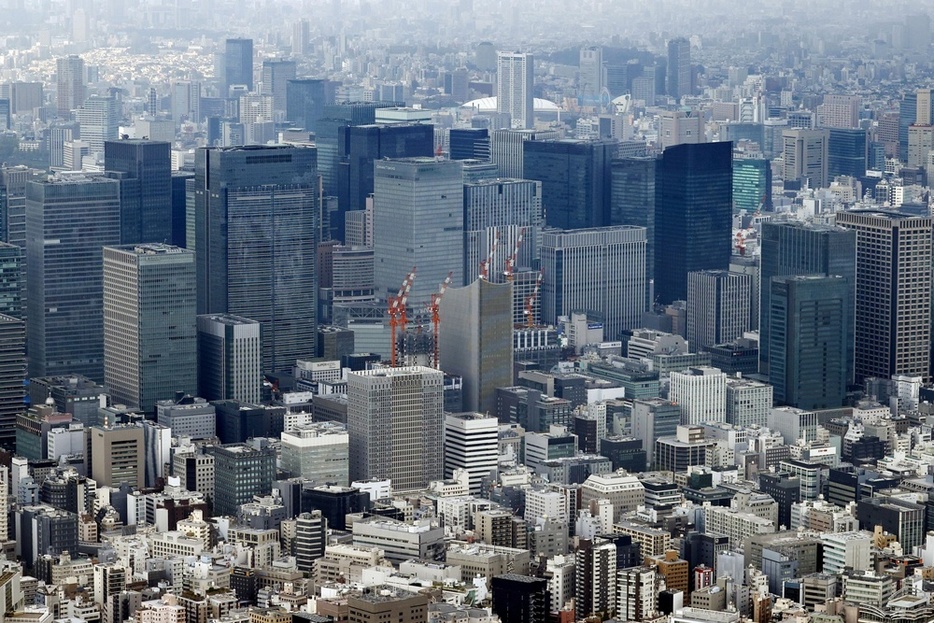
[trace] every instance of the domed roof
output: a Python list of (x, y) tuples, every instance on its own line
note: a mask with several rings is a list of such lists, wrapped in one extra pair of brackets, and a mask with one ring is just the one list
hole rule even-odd
[[(497, 97), (486, 97), (477, 99), (467, 102), (462, 105), (463, 108), (471, 108), (479, 112), (495, 112), (497, 107)], [(557, 104), (548, 100), (539, 98), (534, 98), (533, 105), (534, 112), (541, 113), (558, 112), (560, 109)]]

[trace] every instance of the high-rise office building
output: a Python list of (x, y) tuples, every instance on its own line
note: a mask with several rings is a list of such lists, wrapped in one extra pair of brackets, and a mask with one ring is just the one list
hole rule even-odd
[(812, 129), (796, 128), (782, 131), (783, 151), (783, 179), (787, 182), (799, 182), (805, 184), (814, 189), (823, 188), (829, 185), (828, 171), (829, 159), (829, 142), (828, 129)]
[(318, 153), (318, 166), (322, 179), (324, 196), (337, 196), (339, 191), (338, 174), (339, 162), (349, 153), (344, 128), (348, 126), (375, 124), (375, 111), (379, 108), (398, 106), (400, 102), (346, 102), (335, 104), (333, 83), (324, 80), (325, 102), (321, 118), (317, 120), (315, 131), (315, 142)]
[(648, 297), (654, 277), (655, 202), (656, 196), (655, 180), (657, 159), (653, 157), (629, 157), (611, 160), (610, 168), (610, 206), (609, 225), (630, 225), (644, 227), (646, 231), (646, 268), (647, 302), (652, 304)]
[(210, 314), (197, 317), (199, 395), (209, 400), (234, 400), (255, 405), (261, 401), (262, 369), (261, 326), (257, 321), (228, 314)]
[(349, 373), (347, 381), (347, 426), (349, 435), (350, 481), (374, 479), (391, 479), (394, 490), (403, 491), (425, 488), (430, 481), (439, 479), (443, 473), (442, 450), (442, 414), (444, 374), (439, 370), (416, 366), (368, 370)]
[(87, 430), (89, 455), (86, 459), (89, 469), (89, 477), (94, 479), (100, 486), (118, 487), (122, 484), (128, 484), (137, 488), (145, 487), (144, 450), (144, 432), (141, 426), (135, 424), (115, 425), (106, 422), (103, 426), (93, 426)]
[(448, 289), (440, 303), (440, 336), (439, 341), (440, 367), (445, 373), (463, 378), (463, 409), (485, 413), (496, 412), (495, 388), (513, 385), (513, 288), (511, 283), (496, 284), (484, 279), (477, 279), (468, 286)]
[(523, 171), (526, 178), (541, 181), (545, 216), (547, 225), (564, 229), (575, 229), (606, 226), (610, 223), (611, 199), (610, 167), (618, 148), (618, 143), (615, 139), (601, 140), (562, 139), (524, 142), (524, 162)]
[(542, 245), (542, 268), (544, 276), (541, 288), (542, 314), (543, 321), (554, 324), (560, 316), (570, 316), (571, 312), (582, 311), (602, 320), (605, 339), (616, 339), (621, 330), (639, 327), (646, 306), (645, 291), (645, 228), (622, 225), (618, 226), (544, 233)]
[(838, 176), (848, 176), (858, 179), (865, 176), (868, 168), (869, 147), (869, 140), (867, 131), (860, 129), (829, 128), (828, 133), (828, 180), (831, 181)]
[(0, 243), (0, 313), (15, 318), (24, 319), (23, 301), (23, 279), (25, 267), (24, 250), (19, 246), (6, 243)]
[(397, 292), (404, 277), (415, 267), (420, 271), (408, 297), (411, 305), (428, 303), (431, 295), (451, 271), (453, 283), (463, 283), (463, 249), (464, 241), (462, 164), (455, 161), (437, 161), (431, 157), (376, 161), (373, 227), (374, 252), (377, 259), (375, 277), (377, 297)]
[(318, 189), (314, 149), (293, 146), (269, 146), (244, 148), (200, 149), (196, 154), (196, 167), (194, 201), (199, 314), (231, 313), (260, 322), (264, 372), (290, 369), (296, 360), (315, 356), (317, 294), (315, 286), (317, 200)]
[(112, 179), (79, 175), (55, 178), (41, 182), (28, 182), (26, 189), (26, 215), (27, 303), (28, 314), (27, 339), (30, 377), (69, 374), (81, 374), (99, 382), (103, 381), (102, 246), (120, 244), (119, 183)]
[(678, 145), (665, 150), (657, 164), (655, 214), (655, 301), (663, 304), (685, 299), (687, 292), (687, 274), (693, 270), (727, 270), (732, 252), (731, 244), (732, 222), (732, 148), (729, 142)]
[(536, 180), (500, 179), (483, 180), (464, 184), (464, 230), (465, 242), (463, 266), (464, 284), (472, 283), (480, 274), (480, 263), (488, 258), (493, 250), (493, 256), (488, 270), (491, 280), (498, 281), (506, 263), (515, 249), (521, 232), (522, 239), (513, 269), (536, 267), (539, 260), (542, 228), (544, 224), (544, 215), (542, 205), (542, 184)]
[(536, 623), (548, 620), (549, 613), (550, 599), (548, 588), (548, 580), (519, 574), (509, 573), (509, 574), (494, 576), (491, 581), (492, 603), (492, 611), (502, 623)]
[(733, 190), (732, 195), (734, 208), (751, 212), (763, 210), (768, 210), (772, 208), (772, 176), (771, 163), (768, 159), (738, 158), (733, 160)]
[[(856, 234), (841, 227), (809, 224), (791, 221), (784, 223), (764, 223), (761, 234), (759, 350), (760, 373), (769, 374), (770, 315), (771, 303), (771, 280), (775, 277), (799, 275), (839, 275), (846, 278), (851, 285), (851, 290), (855, 289), (856, 279)], [(847, 343), (852, 344), (853, 321), (852, 302), (848, 325), (852, 334)], [(847, 362), (848, 378), (852, 379), (852, 354)]]
[(224, 68), (224, 77), (222, 97), (229, 97), (230, 87), (234, 85), (244, 85), (247, 91), (253, 91), (254, 86), (253, 75), (253, 39), (227, 39), (225, 43)]
[(751, 279), (749, 275), (720, 270), (690, 272), (688, 276), (688, 286), (686, 302), (687, 339), (693, 351), (697, 352), (719, 344), (727, 343), (741, 337), (749, 328)]
[(469, 475), (469, 486), (471, 494), (480, 495), (483, 479), (488, 477), (497, 469), (499, 452), (498, 447), (498, 419), (494, 417), (474, 412), (450, 413), (445, 415), (444, 436), (444, 478), (452, 478), (455, 470), (466, 470)]
[(292, 36), (291, 41), (292, 55), (300, 57), (306, 55), (311, 51), (310, 34), (309, 21), (306, 19), (300, 19), (292, 24)]
[(707, 422), (726, 422), (726, 374), (715, 368), (702, 367), (691, 368), (682, 372), (671, 372), (669, 398), (672, 402), (677, 403), (681, 411), (681, 423), (687, 425), (697, 425)]
[[(93, 95), (86, 100), (74, 111), (75, 119), (80, 124), (81, 140), (86, 143), (90, 154), (103, 154), (105, 142), (118, 140), (119, 126), (121, 119), (120, 103), (114, 96), (103, 96)], [(76, 170), (82, 168), (77, 165)]]
[(893, 212), (859, 210), (837, 214), (837, 224), (856, 231), (855, 373), (857, 382), (868, 377), (888, 378), (897, 374), (922, 377), (926, 382), (930, 377), (932, 255), (932, 219)]
[(105, 170), (123, 173), (120, 177), (121, 189), (121, 244), (152, 243), (168, 243), (173, 239), (172, 200), (171, 144), (166, 142), (136, 139), (126, 139), (118, 141), (106, 141), (104, 145)]
[(456, 160), (463, 160), (472, 159), (486, 161), (490, 161), (490, 151), (489, 130), (485, 128), (451, 128), (448, 133), (449, 153), (450, 158)]
[(72, 112), (83, 104), (86, 98), (85, 63), (79, 56), (73, 55), (57, 59), (56, 68), (56, 79), (57, 87), (56, 92), (58, 117), (63, 118), (71, 118)]
[(214, 456), (214, 483), (213, 502), (215, 515), (236, 515), (240, 505), (252, 501), (255, 495), (269, 495), (276, 477), (276, 452), (268, 446), (254, 446), (234, 443), (212, 447), (211, 451)]
[(299, 425), (281, 433), (281, 468), (295, 478), (302, 478), (322, 484), (341, 486), (347, 486), (351, 483), (348, 478), (348, 433), (343, 425), (332, 422), (318, 422), (311, 424)]
[(823, 98), (823, 103), (817, 107), (818, 124), (823, 128), (851, 129), (859, 127), (859, 114), (863, 99), (857, 95), (826, 94)]
[(907, 161), (909, 138), (909, 128), (913, 125), (931, 125), (934, 121), (934, 97), (932, 97), (932, 89), (919, 89), (913, 92), (905, 93), (899, 105), (898, 120), (898, 139), (899, 159), (903, 162)]
[(601, 103), (601, 99), (605, 83), (606, 69), (603, 62), (603, 49), (599, 46), (581, 48), (579, 54), (579, 68), (578, 99), (581, 106), (598, 108)]
[(178, 392), (194, 394), (197, 390), (197, 352), (195, 318), (195, 257), (192, 251), (168, 245), (153, 243), (103, 248), (103, 286), (105, 383), (110, 389), (115, 400), (153, 414), (157, 401), (171, 398)]
[(532, 54), (515, 52), (511, 53), (498, 52), (497, 57), (497, 112), (510, 114), (512, 128), (534, 128), (534, 91), (534, 58)]
[(0, 447), (12, 452), (15, 448), (17, 415), (26, 409), (24, 383), (26, 379), (25, 337), (25, 322), (21, 319), (0, 313)]
[[(321, 79), (289, 79), (286, 84), (285, 107), (286, 119), (309, 132), (317, 132), (317, 122), (324, 116), (325, 106), (329, 103), (328, 98), (329, 85), (327, 80)], [(324, 160), (319, 153), (319, 162)]]
[(777, 277), (771, 279), (769, 353), (769, 381), (774, 388), (774, 398), (776, 402), (804, 409), (823, 409), (839, 407), (843, 404), (849, 382), (848, 365), (852, 350), (850, 323), (852, 319), (852, 285), (846, 277), (837, 275), (831, 276), (812, 275)]
[(374, 193), (375, 185), (374, 163), (379, 160), (390, 158), (431, 157), (434, 155), (434, 126), (430, 124), (412, 123), (401, 123), (397, 124), (372, 124), (360, 126), (350, 126), (342, 128), (344, 150), (341, 154), (342, 163), (338, 175), (338, 206), (341, 213), (352, 210), (365, 210), (367, 197)]
[(287, 108), (287, 98), (288, 84), (296, 78), (296, 62), (292, 60), (279, 59), (277, 60), (264, 60), (262, 67), (262, 94), (273, 96), (273, 110), (285, 112)]
[[(174, 83), (173, 87), (172, 108), (173, 119), (176, 127), (185, 121), (197, 124), (201, 122), (201, 83), (197, 81), (179, 81)], [(149, 139), (155, 139), (151, 135)]]
[(612, 542), (599, 538), (591, 540), (582, 539), (574, 554), (575, 562), (575, 608), (578, 613), (586, 617), (596, 615), (602, 619), (615, 612), (617, 571), (616, 560), (616, 545)]
[(667, 45), (668, 53), (667, 78), (667, 94), (677, 100), (693, 94), (690, 43), (688, 39), (681, 37), (670, 40)]
[(490, 160), (497, 165), (500, 177), (520, 179), (525, 178), (524, 171), (524, 158), (525, 146), (528, 141), (548, 140), (560, 138), (555, 130), (511, 129), (496, 129), (490, 135)]
[(707, 142), (705, 130), (705, 115), (695, 110), (674, 110), (672, 111), (663, 111), (660, 116), (659, 145), (663, 149), (682, 144), (695, 144)]

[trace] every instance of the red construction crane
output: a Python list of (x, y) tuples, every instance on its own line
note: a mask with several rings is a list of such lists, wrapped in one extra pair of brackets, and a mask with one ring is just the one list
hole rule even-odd
[(388, 298), (388, 310), (390, 318), (391, 336), (390, 364), (393, 368), (397, 366), (397, 331), (400, 327), (403, 335), (404, 335), (407, 322), (406, 305), (407, 298), (416, 276), (416, 266), (412, 270), (405, 278), (397, 294)]
[(540, 270), (536, 279), (536, 282), (532, 294), (526, 298), (525, 314), (526, 318), (526, 327), (530, 328), (534, 327), (534, 315), (533, 311), (534, 307), (534, 303), (539, 293), (541, 284), (543, 279), (543, 271)]
[(480, 264), (480, 278), (488, 281), (489, 268), (499, 243), (500, 237), (500, 232), (497, 230), (492, 244), (491, 244), (488, 256)]
[(440, 285), (438, 293), (433, 293), (431, 296), (430, 310), (433, 327), (433, 367), (439, 369), (440, 364), (439, 347), (440, 303), (445, 292), (452, 281), (453, 271), (451, 271)]
[(515, 266), (519, 250), (524, 238), (525, 228), (521, 228), (519, 233), (513, 252), (505, 261), (505, 275), (507, 282), (513, 282)]

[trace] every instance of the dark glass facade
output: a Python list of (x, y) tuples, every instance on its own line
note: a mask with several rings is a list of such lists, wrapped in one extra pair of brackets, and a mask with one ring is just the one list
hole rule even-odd
[(528, 141), (524, 142), (523, 169), (525, 178), (542, 181), (543, 206), (546, 216), (546, 225), (563, 229), (580, 229), (610, 225), (610, 166), (618, 147), (617, 140), (604, 140), (590, 141), (567, 139), (560, 140)]
[(127, 174), (121, 177), (121, 200), (120, 212), (121, 244), (132, 244), (148, 242), (167, 243), (173, 241), (171, 146), (168, 142), (144, 140), (105, 141), (105, 170)]
[(316, 275), (317, 192), (316, 153), (314, 149), (289, 146), (198, 149), (194, 187), (194, 212), (198, 284), (198, 313), (230, 313), (260, 321), (264, 371), (290, 370), (296, 360), (314, 356), (316, 348)]
[[(789, 222), (785, 223), (764, 223), (761, 232), (760, 294), (760, 347), (759, 357), (761, 374), (769, 374), (769, 364), (771, 289), (770, 285), (773, 277), (800, 275), (841, 275), (849, 280), (851, 288), (855, 288), (856, 244), (856, 234), (842, 228)], [(848, 379), (852, 376), (853, 365), (851, 353), (847, 361)], [(853, 319), (852, 310), (848, 322), (851, 333), (847, 342), (852, 344)]]
[(676, 145), (665, 150), (657, 164), (655, 216), (655, 301), (664, 304), (686, 299), (687, 291), (687, 272), (703, 270), (727, 270), (731, 256), (732, 208), (732, 143), (728, 142)]
[(224, 71), (224, 90), (221, 97), (228, 97), (230, 85), (246, 85), (248, 91), (253, 91), (254, 86), (253, 75), (253, 39), (227, 39), (225, 46)]
[(27, 343), (29, 354), (29, 377), (67, 374), (80, 374), (103, 383), (102, 246), (120, 244), (119, 182), (107, 178), (91, 177), (74, 181), (28, 182), (26, 189), (26, 252), (28, 295), (28, 312)]
[(858, 179), (865, 176), (868, 165), (868, 135), (865, 130), (854, 129), (829, 128), (828, 165), (828, 176), (830, 180), (838, 176), (848, 176)]
[(286, 117), (288, 121), (311, 132), (317, 132), (317, 122), (324, 116), (325, 106), (333, 102), (333, 91), (328, 80), (318, 79), (297, 79), (288, 81), (286, 87)]
[(843, 404), (849, 380), (848, 362), (852, 357), (852, 343), (848, 341), (851, 335), (852, 286), (844, 276), (793, 276), (772, 278), (771, 283), (771, 302), (768, 311), (770, 318), (769, 361), (769, 381), (773, 386), (775, 403), (790, 405), (807, 410), (839, 407)]

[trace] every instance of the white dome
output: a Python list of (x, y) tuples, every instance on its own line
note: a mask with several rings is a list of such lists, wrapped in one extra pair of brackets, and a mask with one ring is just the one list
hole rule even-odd
[[(497, 97), (487, 97), (477, 99), (464, 103), (461, 107), (474, 109), (478, 112), (495, 112), (497, 108)], [(555, 113), (561, 110), (558, 105), (548, 100), (539, 98), (534, 98), (533, 104), (534, 112), (539, 113)]]

